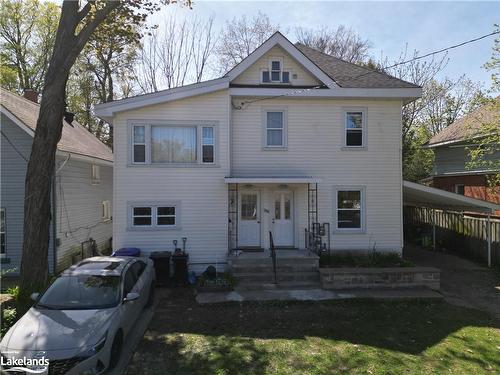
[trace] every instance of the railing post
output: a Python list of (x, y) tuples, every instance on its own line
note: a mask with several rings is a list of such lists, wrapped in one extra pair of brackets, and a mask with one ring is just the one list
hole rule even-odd
[(489, 212), (487, 216), (487, 221), (486, 226), (487, 224), (487, 250), (488, 262), (488, 266), (490, 269), (492, 265), (491, 252), (491, 222), (490, 218), (491, 214)]

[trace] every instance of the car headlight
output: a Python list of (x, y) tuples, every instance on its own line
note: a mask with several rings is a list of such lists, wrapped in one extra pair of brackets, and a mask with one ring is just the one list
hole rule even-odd
[(93, 347), (78, 355), (78, 357), (79, 357), (84, 359), (89, 358), (97, 354), (105, 345), (107, 337), (107, 330), (104, 335), (101, 338)]

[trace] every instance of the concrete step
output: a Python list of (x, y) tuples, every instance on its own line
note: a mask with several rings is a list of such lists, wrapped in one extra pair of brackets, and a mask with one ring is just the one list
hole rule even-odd
[[(283, 267), (308, 266), (315, 267), (319, 267), (319, 259), (315, 258), (278, 258), (276, 262), (278, 266)], [(272, 262), (271, 258), (258, 258), (256, 259), (232, 259), (227, 262), (230, 267), (237, 266), (272, 266)]]
[[(286, 273), (278, 273), (277, 278), (278, 282), (310, 282), (319, 282), (319, 272), (315, 271), (310, 272)], [(239, 283), (244, 282), (255, 283), (270, 282), (274, 282), (274, 273), (270, 272), (263, 272), (261, 273), (243, 273), (233, 274), (233, 275)]]
[[(239, 273), (249, 273), (270, 272), (274, 272), (272, 265), (233, 265), (231, 268), (231, 272), (235, 275)], [(278, 265), (277, 270), (278, 273), (285, 273), (294, 272), (292, 273), (301, 272), (318, 272), (319, 267), (308, 265), (296, 264), (298, 265), (290, 265), (286, 266)]]
[(320, 282), (303, 281), (301, 282), (297, 281), (289, 282), (278, 282), (278, 284), (270, 283), (260, 283), (244, 282), (236, 284), (236, 290), (258, 290), (291, 289), (320, 289)]

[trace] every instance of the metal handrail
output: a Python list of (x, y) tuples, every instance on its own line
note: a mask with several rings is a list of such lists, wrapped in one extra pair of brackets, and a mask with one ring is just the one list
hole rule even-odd
[(271, 231), (269, 232), (270, 238), (270, 255), (272, 259), (273, 270), (274, 276), (274, 283), (277, 284), (277, 265), (276, 252), (274, 244), (273, 236)]

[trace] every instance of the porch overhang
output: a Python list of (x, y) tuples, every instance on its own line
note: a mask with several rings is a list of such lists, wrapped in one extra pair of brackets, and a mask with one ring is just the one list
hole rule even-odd
[(266, 176), (259, 176), (243, 177), (233, 176), (231, 177), (225, 177), (225, 183), (230, 184), (294, 184), (313, 183), (317, 183), (322, 182), (320, 178), (308, 176), (274, 176), (270, 177)]
[(490, 213), (496, 210), (500, 210), (500, 205), (493, 203), (453, 193), (443, 190), (407, 181), (403, 181), (403, 201), (404, 205), (430, 208), (447, 210), (462, 211), (481, 212)]

